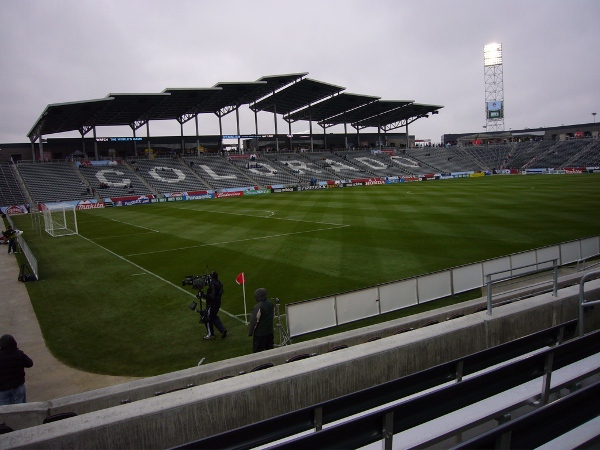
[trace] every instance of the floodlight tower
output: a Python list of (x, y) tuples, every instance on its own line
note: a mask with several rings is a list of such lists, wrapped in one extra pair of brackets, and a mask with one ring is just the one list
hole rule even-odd
[(504, 131), (504, 106), (503, 77), (502, 44), (492, 43), (484, 46), (484, 68), (485, 90), (486, 114), (486, 127), (487, 131)]

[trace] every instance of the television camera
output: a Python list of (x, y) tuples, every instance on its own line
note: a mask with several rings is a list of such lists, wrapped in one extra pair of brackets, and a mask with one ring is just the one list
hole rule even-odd
[[(193, 290), (197, 290), (196, 298), (200, 301), (207, 296), (202, 290), (209, 285), (212, 279), (211, 274), (202, 274), (204, 275), (192, 276), (194, 275), (186, 276), (182, 281), (182, 286), (191, 286)], [(197, 301), (192, 301), (189, 305), (190, 310), (198, 312), (200, 315), (200, 323), (207, 323), (209, 319), (206, 309), (197, 309), (198, 305)]]

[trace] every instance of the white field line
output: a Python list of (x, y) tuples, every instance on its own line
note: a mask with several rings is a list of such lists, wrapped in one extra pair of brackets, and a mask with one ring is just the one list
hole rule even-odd
[(348, 227), (351, 225), (340, 225), (336, 226), (296, 232), (276, 234), (272, 235), (228, 241), (219, 242), (215, 242), (204, 244), (169, 249), (123, 255), (126, 257), (137, 256), (160, 253), (175, 251), (212, 246), (224, 245), (243, 242), (275, 238), (294, 235), (317, 232)]
[[(306, 223), (324, 225), (331, 225), (331, 227), (288, 233), (277, 234), (245, 239), (204, 244), (168, 249), (137, 253), (124, 255), (126, 257), (138, 256), (175, 251), (211, 246), (224, 245), (243, 242), (281, 237), (299, 234), (310, 233), (348, 227), (351, 225), (338, 224), (325, 222), (298, 220), (300, 219), (289, 219), (273, 217), (276, 212), (265, 210), (269, 215), (264, 217), (247, 214), (208, 210), (193, 210), (184, 208), (187, 211), (192, 211), (213, 213), (258, 218)], [(172, 209), (182, 209), (182, 208), (168, 207)]]
[[(93, 244), (116, 257), (132, 265), (146, 273), (153, 276), (163, 282), (171, 286), (188, 295), (190, 295), (196, 298), (196, 295), (191, 292), (186, 290), (179, 286), (165, 279), (154, 273), (147, 270), (143, 267), (110, 250), (91, 240), (80, 234), (79, 235), (80, 237)], [(223, 309), (220, 309), (219, 312), (222, 312), (231, 317), (245, 324), (245, 322), (234, 315)]]
[(238, 216), (243, 216), (255, 218), (260, 218), (277, 220), (286, 221), (291, 221), (305, 223), (315, 224), (330, 225), (342, 227), (347, 225), (333, 223), (314, 221), (309, 221), (297, 219), (281, 218), (273, 217), (276, 212), (267, 210), (264, 211), (270, 214), (267, 216), (259, 216), (250, 214), (246, 214), (213, 210), (194, 210), (186, 208), (178, 208), (170, 206), (169, 208), (174, 209), (199, 212), (202, 213), (208, 212), (209, 213), (222, 214)]

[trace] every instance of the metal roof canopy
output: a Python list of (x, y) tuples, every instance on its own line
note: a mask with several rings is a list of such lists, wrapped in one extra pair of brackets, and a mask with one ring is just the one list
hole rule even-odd
[(326, 119), (376, 101), (380, 99), (380, 97), (369, 96), (342, 92), (339, 94), (295, 112), (284, 117), (285, 120), (294, 122), (300, 120), (309, 120), (322, 121)]
[(287, 114), (313, 103), (340, 92), (346, 88), (306, 78), (304, 78), (290, 85), (254, 104), (250, 107), (254, 111), (264, 111), (282, 114)]
[(419, 104), (415, 103), (410, 103), (404, 106), (384, 112), (379, 115), (360, 120), (351, 125), (356, 128), (361, 127), (359, 128), (377, 127), (382, 129), (388, 131), (407, 125), (421, 118), (427, 118), (429, 113), (436, 114), (444, 106)]
[(126, 93), (121, 94), (110, 94), (107, 96), (112, 98), (112, 101), (106, 104), (106, 107), (100, 110), (93, 119), (94, 123), (90, 126), (109, 126), (128, 125), (135, 130), (139, 128), (149, 120), (151, 110), (161, 102), (171, 95), (167, 93), (136, 94)]
[[(379, 100), (379, 101), (367, 104), (363, 106), (327, 119), (323, 121), (319, 125), (327, 127), (347, 123), (354, 124), (367, 119), (381, 116), (391, 111), (408, 105), (414, 102), (414, 100)], [(359, 128), (364, 128), (364, 126), (359, 126)]]
[(260, 94), (255, 101), (274, 93), (285, 86), (286, 86), (303, 78), (308, 75), (308, 71), (303, 73), (287, 74), (279, 75), (275, 75), (263, 76), (256, 81), (262, 81), (267, 82), (263, 89), (258, 90), (256, 94)]
[(183, 128), (183, 124), (202, 113), (213, 113), (219, 117), (219, 126), (223, 116), (235, 110), (237, 114), (240, 105), (248, 104), (253, 112), (264, 111), (282, 114), (290, 126), (293, 121), (302, 120), (317, 121), (324, 128), (338, 124), (351, 124), (356, 128), (376, 127), (390, 130), (410, 123), (430, 113), (435, 114), (442, 106), (415, 104), (411, 101), (382, 101), (376, 97), (341, 92), (346, 88), (306, 78), (308, 72), (265, 76), (254, 82), (221, 82), (210, 88), (167, 88), (161, 93), (139, 94), (110, 94), (102, 99), (65, 103), (49, 104), (28, 133), (29, 140), (33, 143), (44, 135), (78, 130), (82, 137), (97, 126), (129, 125), (133, 132), (151, 120), (177, 120)]
[(100, 99), (65, 103), (49, 104), (47, 106), (28, 133), (31, 143), (40, 138), (42, 134), (53, 134), (68, 131), (78, 130), (83, 134), (83, 127), (101, 110), (106, 107), (107, 102), (113, 101), (111, 97)]
[(166, 88), (163, 92), (171, 95), (152, 109), (152, 120), (164, 120), (175, 119), (182, 123), (186, 122), (215, 102), (215, 98), (222, 90), (222, 88)]

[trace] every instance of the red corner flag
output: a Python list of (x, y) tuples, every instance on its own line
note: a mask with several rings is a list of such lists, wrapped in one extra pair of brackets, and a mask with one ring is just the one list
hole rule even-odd
[(245, 277), (243, 272), (239, 274), (236, 279), (236, 282), (238, 285), (245, 284)]

